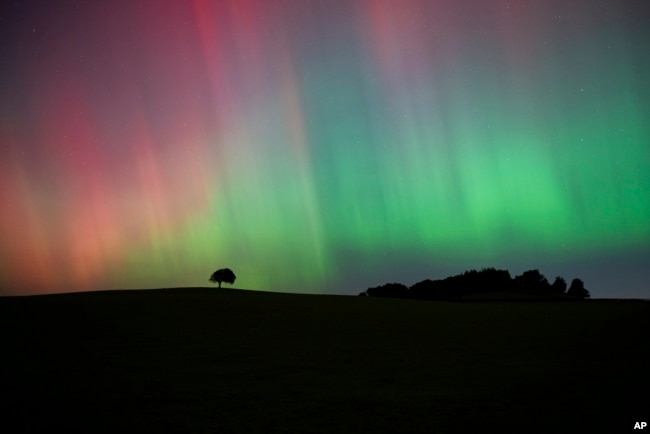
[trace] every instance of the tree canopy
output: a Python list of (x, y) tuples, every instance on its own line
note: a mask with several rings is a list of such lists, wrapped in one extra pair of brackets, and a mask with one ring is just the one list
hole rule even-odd
[(214, 283), (218, 283), (220, 289), (222, 282), (230, 284), (234, 284), (236, 277), (234, 273), (231, 269), (227, 268), (223, 268), (217, 270), (213, 272), (209, 280)]

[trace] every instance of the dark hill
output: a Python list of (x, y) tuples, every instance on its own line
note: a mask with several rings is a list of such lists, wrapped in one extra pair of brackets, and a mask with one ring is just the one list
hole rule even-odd
[(142, 291), (120, 291), (28, 297), (0, 298), (0, 336), (2, 344), (1, 388), (4, 402), (0, 432), (251, 432), (255, 433), (464, 432), (473, 429), (507, 432), (624, 432), (632, 429), (634, 422), (648, 420), (648, 387), (650, 304), (642, 302), (558, 303), (453, 303), (359, 297), (265, 293), (220, 289), (192, 288)]

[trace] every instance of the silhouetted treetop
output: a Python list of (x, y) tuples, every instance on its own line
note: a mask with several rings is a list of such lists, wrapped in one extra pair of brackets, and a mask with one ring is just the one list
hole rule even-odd
[(525, 271), (522, 275), (515, 277), (515, 283), (516, 285), (526, 289), (542, 291), (549, 290), (550, 286), (547, 279), (537, 269)]
[(563, 278), (559, 276), (555, 278), (555, 280), (551, 286), (553, 291), (553, 292), (560, 293), (565, 293), (567, 288), (567, 284), (564, 278)]
[(567, 292), (567, 294), (574, 297), (583, 298), (590, 298), (590, 294), (588, 290), (584, 287), (584, 283), (581, 279), (577, 278), (572, 280), (572, 282)]

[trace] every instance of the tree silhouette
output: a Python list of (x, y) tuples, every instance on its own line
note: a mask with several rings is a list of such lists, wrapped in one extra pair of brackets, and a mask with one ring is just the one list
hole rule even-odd
[(211, 276), (209, 280), (214, 283), (218, 283), (220, 289), (222, 281), (223, 282), (231, 284), (234, 284), (236, 277), (233, 271), (228, 268), (224, 268), (215, 271)]
[(532, 270), (525, 271), (522, 275), (515, 277), (515, 282), (519, 287), (532, 290), (548, 290), (550, 286), (546, 278), (536, 269)]
[(584, 287), (584, 283), (581, 279), (575, 278), (572, 282), (566, 294), (573, 296), (581, 298), (590, 298), (590, 294), (588, 290)]
[(561, 293), (565, 292), (567, 288), (567, 284), (564, 278), (563, 278), (559, 276), (557, 277), (556, 277), (554, 283), (553, 281), (552, 288), (553, 292)]
[(441, 280), (433, 280), (427, 279), (408, 287), (399, 283), (391, 283), (368, 289), (358, 295), (364, 296), (385, 297), (446, 301), (463, 300), (468, 297), (472, 300), (487, 299), (501, 299), (506, 298), (520, 299), (527, 297), (536, 300), (558, 300), (567, 299), (590, 298), (590, 294), (584, 287), (582, 280), (574, 279), (568, 292), (566, 280), (558, 275), (552, 285), (538, 269), (528, 270), (512, 279), (509, 271), (492, 268), (484, 268), (479, 271), (474, 269), (466, 271), (461, 274), (447, 277)]

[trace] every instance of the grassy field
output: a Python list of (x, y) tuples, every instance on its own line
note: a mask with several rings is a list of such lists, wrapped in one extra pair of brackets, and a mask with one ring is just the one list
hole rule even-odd
[(3, 402), (0, 432), (61, 432), (316, 433), (429, 433), (466, 432), (471, 429), (495, 432), (629, 432), (637, 421), (650, 421), (650, 302), (431, 302), (361, 297), (280, 294), (244, 291), (193, 288), (143, 291), (118, 291), (0, 299), (1, 383)]

